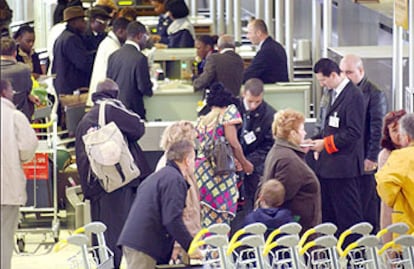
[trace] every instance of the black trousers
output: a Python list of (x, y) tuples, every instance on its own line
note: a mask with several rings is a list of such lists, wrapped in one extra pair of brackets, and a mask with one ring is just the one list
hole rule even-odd
[(362, 209), (363, 220), (368, 222), (372, 224), (373, 228), (373, 233), (377, 233), (379, 230), (380, 201), (379, 197), (376, 190), (376, 182), (374, 174), (367, 174), (359, 177), (358, 180), (358, 188), (359, 190)]
[[(363, 221), (362, 207), (361, 205), (360, 194), (358, 190), (358, 178), (319, 178), (321, 187), (322, 209), (322, 222), (333, 222), (338, 228), (336, 236), (338, 236), (347, 229), (353, 225)], [(346, 246), (355, 240), (360, 236), (352, 235), (347, 237), (344, 246)]]
[(244, 173), (240, 173), (242, 183), (239, 187), (239, 202), (237, 212), (235, 218), (231, 221), (231, 226), (230, 237), (238, 230), (244, 227), (244, 220), (247, 215), (253, 211), (259, 180), (261, 175), (255, 171), (251, 175), (247, 175)]
[[(114, 252), (114, 265), (115, 269), (120, 267), (122, 256), (122, 250), (117, 245), (118, 238), (122, 230), (132, 204), (135, 198), (136, 188), (124, 187), (110, 193), (102, 192), (96, 200), (91, 201), (91, 215), (92, 221), (101, 221), (108, 227), (104, 234), (107, 246)], [(97, 241), (94, 236), (93, 245), (97, 245)]]

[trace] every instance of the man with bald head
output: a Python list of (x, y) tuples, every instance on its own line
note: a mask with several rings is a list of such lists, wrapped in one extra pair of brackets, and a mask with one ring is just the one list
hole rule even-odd
[(363, 216), (364, 220), (369, 222), (373, 225), (375, 233), (379, 228), (379, 208), (380, 202), (376, 190), (376, 186), (374, 174), (377, 167), (377, 157), (380, 150), (380, 145), (382, 122), (387, 110), (387, 104), (384, 92), (378, 88), (375, 84), (367, 79), (361, 58), (356, 55), (350, 54), (344, 56), (340, 63), (340, 69), (352, 82), (362, 90), (364, 99), (365, 116), (364, 137), (364, 174), (359, 178), (358, 183), (360, 184), (359, 189), (361, 197), (361, 202), (363, 209)]
[(263, 83), (288, 82), (287, 57), (286, 52), (282, 45), (269, 36), (266, 24), (262, 19), (256, 19), (249, 22), (248, 27), (247, 37), (256, 48), (257, 52), (251, 63), (245, 71), (244, 74), (243, 83), (244, 83), (251, 78), (257, 78), (263, 81)]
[(229, 35), (224, 35), (219, 38), (217, 43), (219, 52), (211, 54), (207, 57), (203, 72), (199, 77), (194, 80), (193, 84), (195, 91), (206, 89), (215, 82), (221, 82), (227, 90), (233, 93), (234, 96), (239, 96), (243, 77), (243, 59), (235, 51), (235, 42), (233, 37)]

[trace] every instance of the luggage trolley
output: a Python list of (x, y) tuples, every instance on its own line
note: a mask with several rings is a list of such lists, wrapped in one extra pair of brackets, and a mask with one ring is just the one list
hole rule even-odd
[[(92, 222), (77, 230), (74, 235), (70, 236), (65, 240), (61, 241), (63, 243), (67, 243), (79, 246), (80, 250), (75, 254), (68, 258), (69, 268), (72, 269), (88, 269), (92, 268), (101, 269), (114, 269), (113, 257), (113, 253), (106, 245), (104, 234), (107, 228), (102, 222)], [(98, 246), (88, 247), (89, 242), (90, 238), (84, 234), (81, 233), (92, 233), (97, 236)]]
[(230, 231), (230, 226), (224, 223), (219, 223), (208, 226), (208, 228), (204, 228), (199, 231), (194, 237), (189, 249), (188, 253), (191, 254), (198, 248), (204, 246), (204, 249), (202, 250), (204, 258), (201, 262), (207, 267), (217, 267), (226, 268), (227, 262), (224, 253), (225, 253), (224, 248), (227, 248), (228, 242), (228, 238), (227, 236)]
[[(227, 251), (227, 255), (229, 260), (231, 260), (235, 267), (236, 268), (269, 268), (267, 261), (263, 258), (262, 254), (264, 247), (265, 242), (264, 239), (264, 234), (268, 228), (264, 224), (260, 223), (252, 223), (239, 230), (234, 234), (229, 243)], [(240, 236), (247, 234), (250, 234), (246, 236), (239, 240)], [(240, 251), (236, 251), (239, 247), (243, 247)]]
[(378, 254), (382, 259), (384, 268), (395, 269), (414, 269), (414, 235), (401, 235), (394, 240), (385, 244), (378, 252)]
[[(46, 123), (35, 123), (31, 124), (33, 129), (38, 130), (37, 135), (39, 138), (39, 147), (35, 154), (40, 154), (42, 158), (35, 157), (32, 162), (27, 165), (33, 175), (33, 205), (25, 206), (20, 208), (20, 212), (23, 217), (29, 213), (33, 213), (37, 216), (44, 214), (52, 214), (51, 228), (21, 228), (17, 229), (16, 234), (17, 252), (21, 253), (25, 251), (25, 235), (28, 233), (37, 233), (44, 234), (44, 239), (31, 254), (36, 253), (42, 245), (51, 247), (52, 243), (46, 243), (46, 235), (50, 233), (52, 234), (54, 241), (53, 243), (58, 242), (59, 236), (60, 223), (58, 218), (57, 177), (57, 118), (56, 114), (57, 104), (57, 99), (55, 93), (54, 95), (55, 101), (49, 115), (45, 119)], [(50, 195), (50, 179), (52, 182), (52, 203), (46, 206), (44, 205), (38, 204), (38, 198), (43, 196), (38, 193), (38, 184), (42, 182), (38, 180), (37, 169), (41, 164), (48, 165), (47, 171), (52, 168), (51, 178), (49, 178), (49, 172), (46, 172), (46, 183)], [(49, 167), (49, 155), (52, 155), (51, 167)]]

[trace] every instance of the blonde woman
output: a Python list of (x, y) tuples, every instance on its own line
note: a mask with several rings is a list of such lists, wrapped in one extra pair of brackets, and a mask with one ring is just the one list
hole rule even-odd
[[(193, 143), (196, 139), (197, 133), (193, 124), (189, 121), (182, 120), (169, 125), (164, 131), (161, 138), (160, 146), (165, 152), (161, 157), (157, 164), (156, 171), (158, 171), (166, 165), (166, 153), (175, 142), (182, 140), (187, 140)], [(192, 236), (194, 236), (201, 229), (200, 218), (200, 210), (199, 193), (196, 180), (194, 176), (190, 177), (184, 177), (190, 186), (187, 193), (186, 202), (186, 206), (183, 211), (183, 221)], [(176, 241), (171, 260), (176, 261), (179, 255), (185, 255), (186, 252), (180, 246)]]
[(282, 110), (275, 114), (272, 126), (272, 132), (276, 141), (266, 157), (263, 181), (274, 179), (278, 180), (285, 186), (285, 198), (281, 207), (288, 208), (302, 226), (304, 231), (320, 223), (321, 223), (321, 199), (319, 182), (315, 174), (304, 161), (305, 149), (300, 147), (305, 141), (306, 132), (304, 128), (304, 116), (299, 112), (290, 109)]

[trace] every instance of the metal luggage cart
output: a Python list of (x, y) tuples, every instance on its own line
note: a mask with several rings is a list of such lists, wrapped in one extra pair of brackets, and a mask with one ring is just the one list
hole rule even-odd
[(336, 252), (335, 247), (337, 243), (337, 239), (332, 235), (324, 235), (319, 237), (314, 240), (307, 243), (301, 248), (298, 249), (299, 255), (299, 268), (320, 269), (338, 269), (338, 257)]
[[(71, 269), (89, 269), (93, 268), (100, 269), (114, 269), (113, 257), (113, 253), (106, 245), (104, 234), (106, 227), (103, 223), (99, 222), (92, 222), (79, 229), (78, 229), (74, 235), (68, 237), (67, 240), (61, 242), (79, 246), (80, 250), (75, 254), (68, 259), (69, 267)], [(98, 242), (98, 246), (88, 247), (90, 239), (87, 235), (79, 233), (82, 232), (96, 234)]]
[(202, 229), (195, 235), (188, 252), (190, 255), (198, 248), (204, 247), (202, 250), (204, 258), (201, 262), (205, 268), (226, 268), (228, 262), (224, 254), (228, 245), (228, 238), (227, 236), (230, 231), (230, 226), (226, 224), (222, 223), (218, 223)]
[[(36, 233), (45, 234), (44, 239), (34, 251), (28, 254), (35, 254), (41, 245), (50, 246), (59, 240), (59, 236), (60, 222), (58, 218), (57, 177), (57, 119), (54, 108), (52, 109), (52, 113), (47, 119), (47, 123), (37, 123), (31, 124), (32, 128), (38, 130), (37, 134), (39, 138), (39, 146), (36, 153), (44, 154), (41, 161), (49, 166), (49, 157), (51, 154), (51, 170), (52, 168), (51, 179), (48, 172), (46, 176), (48, 181), (46, 182), (48, 190), (50, 187), (50, 182), (51, 180), (52, 192), (52, 202), (46, 206), (37, 204), (38, 197), (43, 197), (38, 192), (40, 181), (37, 180), (36, 171), (36, 167), (38, 164), (35, 157), (33, 163), (33, 204), (26, 206), (20, 208), (21, 217), (24, 217), (28, 214), (34, 213), (37, 217), (45, 214), (49, 218), (52, 213), (52, 219), (50, 228), (41, 228), (37, 227), (33, 228), (29, 227), (25, 228), (20, 227), (16, 232), (17, 253), (23, 253), (25, 250), (25, 236), (29, 233)], [(54, 241), (53, 243), (47, 243), (47, 234), (52, 234)], [(47, 249), (50, 251), (51, 248)]]
[[(298, 256), (297, 247), (299, 242), (299, 238), (297, 234), (291, 234), (280, 237), (270, 244), (265, 245), (263, 252), (263, 257), (269, 257), (269, 268), (282, 269), (296, 269), (300, 268), (300, 265)], [(278, 250), (272, 251), (275, 247)]]
[[(264, 241), (264, 234), (268, 228), (264, 224), (260, 223), (253, 223), (235, 232), (229, 243), (229, 245), (226, 253), (233, 262), (237, 268), (253, 268), (257, 265), (257, 268), (264, 268), (265, 262), (261, 254), (263, 250), (265, 242)], [(249, 236), (245, 236), (240, 241), (239, 238), (246, 234), (250, 234)], [(239, 251), (235, 251), (240, 247), (241, 248)]]
[(339, 261), (340, 268), (352, 268), (357, 269), (361, 268), (374, 269), (380, 269), (380, 262), (377, 253), (377, 249), (380, 245), (380, 241), (377, 236), (371, 235), (366, 235), (361, 238), (347, 246), (340, 256)]
[(385, 244), (379, 251), (378, 249), (378, 254), (382, 259), (383, 264), (383, 268), (392, 269), (414, 269), (414, 235), (401, 235), (394, 240)]

